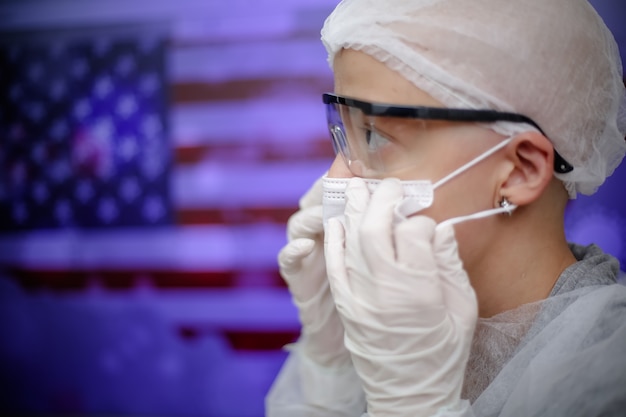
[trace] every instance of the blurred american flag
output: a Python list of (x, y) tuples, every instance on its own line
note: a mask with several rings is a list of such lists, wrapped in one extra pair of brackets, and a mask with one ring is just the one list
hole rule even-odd
[[(326, 131), (320, 93), (332, 88), (332, 81), (319, 36), (320, 12), (296, 32), (264, 26), (261, 35), (257, 26), (251, 33), (217, 30), (194, 37), (175, 36), (158, 25), (127, 26), (13, 34), (0, 48), (2, 90), (9, 92), (0, 99), (1, 182), (0, 195), (0, 262), (4, 270), (27, 288), (82, 291), (95, 287), (135, 291), (139, 288), (209, 290), (197, 322), (181, 317), (180, 335), (194, 337), (202, 326), (216, 324), (206, 317), (216, 312), (216, 321), (237, 345), (277, 349), (298, 330), (296, 317), (276, 267), (276, 255), (285, 242), (285, 222), (310, 184), (325, 171), (333, 155)], [(228, 300), (230, 315), (216, 307)], [(236, 313), (238, 302), (247, 305), (246, 313)], [(182, 316), (173, 306), (170, 314)], [(265, 312), (260, 317), (253, 306)]]
[(0, 257), (0, 381), (11, 387), (0, 400), (0, 412), (15, 410), (33, 414), (198, 415), (222, 417), (257, 417), (263, 415), (263, 398), (287, 353), (279, 349), (299, 333), (298, 316), (277, 270), (276, 255), (285, 242), (285, 223), (309, 185), (329, 167), (332, 156), (320, 94), (332, 88), (332, 78), (319, 37), (322, 21), (337, 1), (301, 0), (176, 1), (114, 0), (104, 3), (65, 0), (61, 2), (0, 2)]

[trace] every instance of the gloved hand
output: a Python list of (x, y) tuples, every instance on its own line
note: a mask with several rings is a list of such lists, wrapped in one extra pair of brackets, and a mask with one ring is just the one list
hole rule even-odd
[(366, 394), (369, 416), (433, 416), (441, 412), (457, 413), (470, 406), (459, 398), (477, 316), (477, 300), (458, 255), (452, 226), (439, 230), (432, 219), (422, 216), (412, 217), (394, 224), (394, 207), (402, 196), (402, 187), (397, 179), (385, 179), (371, 196), (362, 178), (353, 178), (347, 188), (344, 225), (336, 218), (329, 221), (326, 228), (325, 249), (328, 275), (335, 302), (345, 328), (345, 342)]
[(299, 204), (300, 210), (290, 217), (287, 227), (288, 243), (279, 253), (278, 258), (280, 273), (287, 284), (298, 310), (302, 327), (301, 336), (298, 345), (307, 358), (324, 367), (341, 367), (349, 364), (350, 356), (343, 343), (344, 330), (337, 313), (330, 291), (326, 271), (324, 255), (322, 213), (322, 182), (321, 177), (301, 199)]

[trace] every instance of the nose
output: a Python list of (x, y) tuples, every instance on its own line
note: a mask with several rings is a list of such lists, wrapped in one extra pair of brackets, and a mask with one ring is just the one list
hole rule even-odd
[(346, 164), (343, 158), (340, 154), (337, 154), (334, 160), (329, 169), (328, 174), (328, 178), (349, 178), (354, 176)]

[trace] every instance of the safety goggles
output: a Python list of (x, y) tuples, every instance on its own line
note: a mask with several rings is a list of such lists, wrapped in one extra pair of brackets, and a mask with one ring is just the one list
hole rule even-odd
[[(419, 145), (420, 132), (424, 132), (429, 121), (467, 122), (480, 123), (490, 123), (502, 121), (527, 124), (533, 126), (546, 136), (542, 129), (531, 119), (521, 114), (484, 110), (444, 108), (413, 106), (401, 106), (368, 102), (327, 93), (322, 95), (326, 107), (327, 121), (335, 153), (341, 154), (346, 164), (354, 175), (369, 178), (382, 178), (415, 166), (417, 158), (426, 154), (419, 151), (419, 146), (428, 147), (427, 143)], [(554, 149), (554, 170), (558, 173), (566, 173), (574, 170), (572, 166)]]

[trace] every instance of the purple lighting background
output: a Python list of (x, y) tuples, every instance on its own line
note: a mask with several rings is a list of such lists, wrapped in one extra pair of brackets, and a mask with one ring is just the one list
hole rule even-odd
[[(287, 354), (280, 348), (298, 336), (299, 326), (296, 311), (277, 271), (276, 255), (285, 242), (285, 222), (310, 184), (327, 169), (333, 157), (319, 94), (332, 90), (332, 78), (318, 32), (336, 0), (182, 1), (113, 0), (103, 3), (74, 0), (13, 0), (0, 3), (0, 360), (0, 415), (61, 415), (262, 417), (264, 397)], [(566, 220), (568, 239), (582, 244), (594, 242), (626, 263), (626, 162), (595, 195), (571, 201)], [(613, 31), (626, 62), (626, 4), (619, 0), (591, 1)]]

